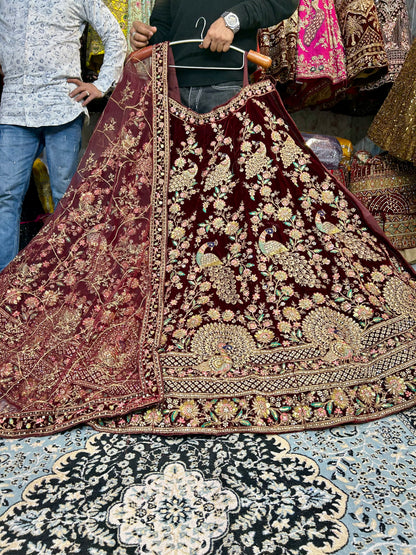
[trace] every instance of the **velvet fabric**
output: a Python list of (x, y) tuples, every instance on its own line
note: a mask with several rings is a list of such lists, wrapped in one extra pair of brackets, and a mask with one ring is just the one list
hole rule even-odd
[(261, 76), (268, 78), (272, 77), (279, 83), (283, 84), (295, 80), (296, 73), (297, 53), (297, 42), (299, 18), (298, 9), (291, 16), (274, 26), (267, 28), (259, 29), (257, 38), (260, 52), (265, 55), (271, 57), (272, 63), (270, 67), (259, 72)]
[(393, 83), (399, 75), (411, 46), (411, 33), (409, 17), (406, 0), (377, 0), (376, 5), (377, 13), (383, 37), (384, 47), (387, 58), (387, 72), (374, 81), (373, 80), (363, 88), (370, 90), (384, 85)]
[(197, 114), (180, 103), (174, 73), (168, 74), (168, 44), (153, 46), (151, 59), (130, 62), (101, 120), (67, 196), (40, 235), (25, 249), (0, 278), (0, 319), (1, 435), (46, 434), (88, 421), (100, 431), (172, 434), (202, 433), (213, 434), (241, 431), (280, 433), (370, 420), (412, 406), (416, 401), (415, 280), (411, 269), (391, 245), (367, 210), (326, 170), (310, 150), (284, 108), (272, 82), (266, 80), (246, 87), (226, 104), (206, 114)]
[(376, 6), (374, 0), (363, 0), (359, 2), (352, 2), (348, 0), (335, 0), (335, 6), (345, 50), (347, 72), (349, 85), (358, 85), (383, 74), (387, 73), (388, 61), (384, 41)]

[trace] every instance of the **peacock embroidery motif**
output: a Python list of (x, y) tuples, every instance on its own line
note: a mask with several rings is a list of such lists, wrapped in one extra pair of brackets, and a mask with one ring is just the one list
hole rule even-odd
[(216, 290), (218, 297), (225, 302), (232, 304), (235, 304), (241, 302), (237, 292), (236, 282), (234, 273), (231, 268), (225, 265), (218, 256), (211, 252), (205, 252), (209, 249), (213, 249), (217, 244), (217, 241), (209, 241), (200, 246), (196, 254), (196, 261), (198, 265), (203, 271), (207, 273), (212, 281), (213, 286)]
[(341, 359), (347, 359), (359, 353), (361, 349), (361, 328), (352, 318), (348, 317), (343, 314), (328, 307), (319, 307), (305, 317), (302, 327), (305, 337), (309, 342), (319, 344), (324, 360), (331, 362)]
[(306, 257), (299, 253), (291, 251), (281, 242), (274, 240), (267, 240), (267, 238), (275, 233), (276, 228), (266, 228), (260, 235), (258, 243), (261, 252), (273, 261), (273, 263), (280, 266), (298, 284), (307, 287), (318, 287), (320, 282), (314, 273)]
[(343, 230), (335, 224), (332, 223), (323, 219), (325, 212), (324, 210), (319, 210), (315, 216), (315, 224), (318, 230), (327, 235), (331, 236), (335, 242), (341, 242), (342, 244), (341, 250), (347, 255), (354, 254), (360, 258), (367, 260), (377, 261), (383, 259), (383, 255), (376, 251), (381, 251), (374, 243), (374, 247), (371, 245), (366, 243), (355, 234)]
[(203, 191), (205, 192), (220, 186), (225, 183), (227, 183), (232, 180), (233, 175), (230, 169), (231, 163), (230, 157), (228, 155), (224, 155), (222, 159), (216, 164), (212, 170), (210, 170), (205, 178), (204, 183)]
[(198, 172), (198, 166), (194, 163), (188, 168), (184, 170), (179, 171), (175, 173), (172, 172), (169, 183), (169, 191), (172, 192), (179, 192), (179, 193), (183, 191), (187, 192), (191, 192), (195, 187), (197, 183), (195, 177)]

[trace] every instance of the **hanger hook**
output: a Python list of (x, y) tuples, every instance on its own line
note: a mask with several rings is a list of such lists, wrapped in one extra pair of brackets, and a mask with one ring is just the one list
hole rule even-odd
[(199, 17), (195, 25), (195, 28), (197, 28), (201, 20), (203, 21), (203, 27), (201, 31), (201, 41), (205, 40), (204, 39), (204, 33), (206, 26), (206, 21), (205, 17), (201, 16), (202, 17)]

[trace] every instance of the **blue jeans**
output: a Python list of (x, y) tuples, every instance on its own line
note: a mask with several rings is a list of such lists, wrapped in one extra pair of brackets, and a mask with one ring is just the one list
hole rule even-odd
[(77, 168), (82, 136), (84, 114), (80, 114), (74, 121), (61, 125), (36, 128), (11, 125), (4, 124), (0, 125), (0, 272), (15, 257), (19, 250), (20, 220), (23, 201), (29, 185), (31, 173), (34, 161), (41, 153), (45, 149), (50, 180), (52, 195), (55, 206), (64, 194)]
[(241, 90), (242, 86), (237, 82), (227, 82), (221, 84), (197, 87), (181, 87), (180, 92), (181, 102), (194, 111), (198, 113), (207, 113), (211, 111), (215, 108), (227, 102)]

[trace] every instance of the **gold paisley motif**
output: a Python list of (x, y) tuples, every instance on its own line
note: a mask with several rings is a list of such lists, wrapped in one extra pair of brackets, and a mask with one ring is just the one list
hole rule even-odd
[(304, 153), (300, 147), (298, 147), (292, 137), (288, 136), (287, 137), (279, 153), (284, 167), (287, 168), (300, 157), (304, 157)]

